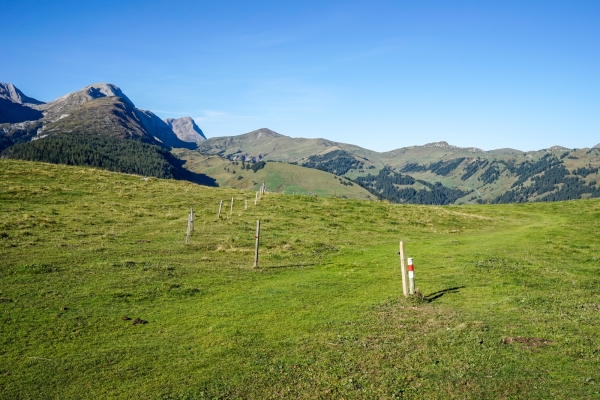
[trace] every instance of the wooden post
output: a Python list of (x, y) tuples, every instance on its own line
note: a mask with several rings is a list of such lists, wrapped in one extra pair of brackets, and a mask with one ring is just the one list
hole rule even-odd
[(233, 208), (234, 202), (234, 197), (232, 197), (231, 202), (230, 211), (230, 215), (232, 215)]
[(187, 228), (186, 241), (186, 245), (188, 245), (190, 240), (190, 231), (191, 219), (191, 215), (188, 215), (188, 223)]
[(258, 196), (259, 192), (257, 190), (255, 198), (255, 202), (254, 203), (256, 207), (257, 204)]
[(258, 219), (257, 222), (256, 232), (255, 239), (255, 249), (254, 264), (254, 268), (257, 268), (258, 266), (258, 257), (259, 247), (260, 227), (260, 222)]
[(412, 258), (408, 258), (408, 268), (409, 288), (409, 295), (413, 295), (415, 290), (414, 273), (413, 259)]
[(220, 202), (218, 214), (218, 220), (221, 216), (221, 213), (223, 201), (222, 199)]
[(194, 222), (194, 215), (193, 208), (191, 208), (190, 214), (191, 224), (191, 228), (192, 232), (195, 231)]
[(406, 272), (405, 259), (404, 250), (404, 246), (403, 241), (400, 241), (399, 248), (400, 263), (401, 269), (402, 284), (403, 294), (406, 298), (408, 296), (407, 279)]
[(247, 210), (247, 198), (245, 198), (245, 206), (244, 210)]

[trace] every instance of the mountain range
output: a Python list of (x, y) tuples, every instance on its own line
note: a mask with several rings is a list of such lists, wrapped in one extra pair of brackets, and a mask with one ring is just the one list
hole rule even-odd
[[(132, 101), (115, 85), (104, 83), (91, 85), (47, 103), (28, 97), (12, 84), (0, 83), (0, 149), (3, 157), (90, 166), (164, 178), (188, 179), (198, 183), (256, 189), (260, 180), (268, 180), (271, 190), (316, 193), (327, 195), (337, 194), (360, 198), (377, 198), (395, 202), (430, 204), (490, 203), (565, 200), (600, 196), (599, 180), (600, 144), (592, 148), (574, 149), (558, 146), (531, 152), (509, 149), (486, 151), (473, 147), (463, 148), (440, 142), (401, 148), (386, 152), (377, 152), (354, 145), (323, 139), (292, 138), (264, 128), (240, 135), (207, 139), (191, 117), (162, 120), (150, 111), (136, 108)], [(259, 173), (266, 161), (269, 167)]]
[(53, 133), (77, 130), (89, 133), (98, 133), (126, 137), (136, 137), (151, 142), (159, 142), (171, 147), (195, 148), (197, 143), (207, 139), (190, 117), (163, 120), (150, 111), (136, 108), (132, 101), (115, 85), (104, 83), (90, 85), (78, 91), (67, 94), (47, 103), (28, 97), (12, 84), (0, 83), (0, 151), (12, 145), (42, 138)]
[(78, 91), (67, 94), (47, 103), (28, 97), (12, 84), (0, 83), (0, 149), (3, 157), (76, 165), (87, 165), (115, 171), (166, 178), (187, 179), (198, 183), (214, 185), (214, 180), (202, 174), (195, 174), (182, 167), (182, 162), (170, 153), (172, 147), (195, 149), (198, 142), (207, 139), (190, 117), (164, 121), (150, 111), (136, 108), (132, 101), (115, 85), (104, 83), (90, 85)]

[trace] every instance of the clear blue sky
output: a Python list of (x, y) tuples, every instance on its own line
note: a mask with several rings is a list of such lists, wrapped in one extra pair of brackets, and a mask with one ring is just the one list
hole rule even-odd
[(459, 146), (476, 146), (486, 150), (507, 147), (529, 150), (545, 148), (556, 144), (568, 147), (590, 147), (600, 143), (600, 1), (363, 1), (301, 1), (295, 2), (273, 1), (154, 1), (0, 1), (0, 81), (13, 83), (28, 95), (46, 101), (96, 82), (116, 83), (138, 107), (151, 110), (163, 118), (191, 115), (209, 137), (241, 134), (264, 126), (293, 137), (323, 137), (380, 151), (443, 140)]

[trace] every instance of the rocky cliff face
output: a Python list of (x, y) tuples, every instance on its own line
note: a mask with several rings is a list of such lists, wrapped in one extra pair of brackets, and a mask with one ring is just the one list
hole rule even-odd
[(196, 125), (194, 120), (190, 117), (181, 117), (183, 118), (175, 119), (171, 118), (165, 119), (165, 123), (169, 126), (181, 141), (197, 143), (207, 140), (201, 129)]
[(15, 103), (21, 104), (38, 105), (45, 104), (40, 101), (25, 95), (17, 88), (12, 84), (0, 82), (0, 98), (8, 99)]
[(156, 138), (166, 145), (170, 147), (194, 149), (196, 147), (194, 143), (190, 143), (190, 141), (184, 141), (180, 139), (167, 123), (150, 111), (137, 109), (135, 110), (142, 124), (148, 133)]

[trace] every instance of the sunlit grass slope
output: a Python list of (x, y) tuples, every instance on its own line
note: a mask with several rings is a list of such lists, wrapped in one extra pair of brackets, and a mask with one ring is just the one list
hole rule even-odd
[(197, 152), (183, 149), (175, 149), (174, 153), (179, 158), (186, 161), (184, 167), (192, 172), (205, 174), (217, 180), (219, 186), (257, 191), (264, 181), (268, 191), (291, 194), (315, 194), (319, 196), (335, 196), (359, 199), (375, 198), (369, 192), (357, 184), (324, 171), (281, 162), (267, 162), (264, 168), (257, 171), (241, 169), (241, 162), (236, 163), (220, 157), (203, 155)]
[[(598, 272), (600, 201), (460, 207), (407, 206), (347, 199), (270, 194), (244, 212), (241, 203), (248, 193), (240, 190), (207, 188), (184, 182), (149, 179), (83, 168), (0, 160), (0, 398), (340, 398), (499, 399), (599, 398), (600, 392), (600, 276)], [(401, 295), (397, 250), (400, 238), (406, 242), (407, 255), (415, 260), (417, 287), (431, 301), (405, 300)], [(260, 268), (252, 269), (255, 220), (262, 224)], [(218, 201), (235, 197), (234, 214), (216, 220)], [(183, 244), (189, 207), (196, 210), (195, 228), (189, 246)], [(149, 323), (132, 325), (137, 317)]]

